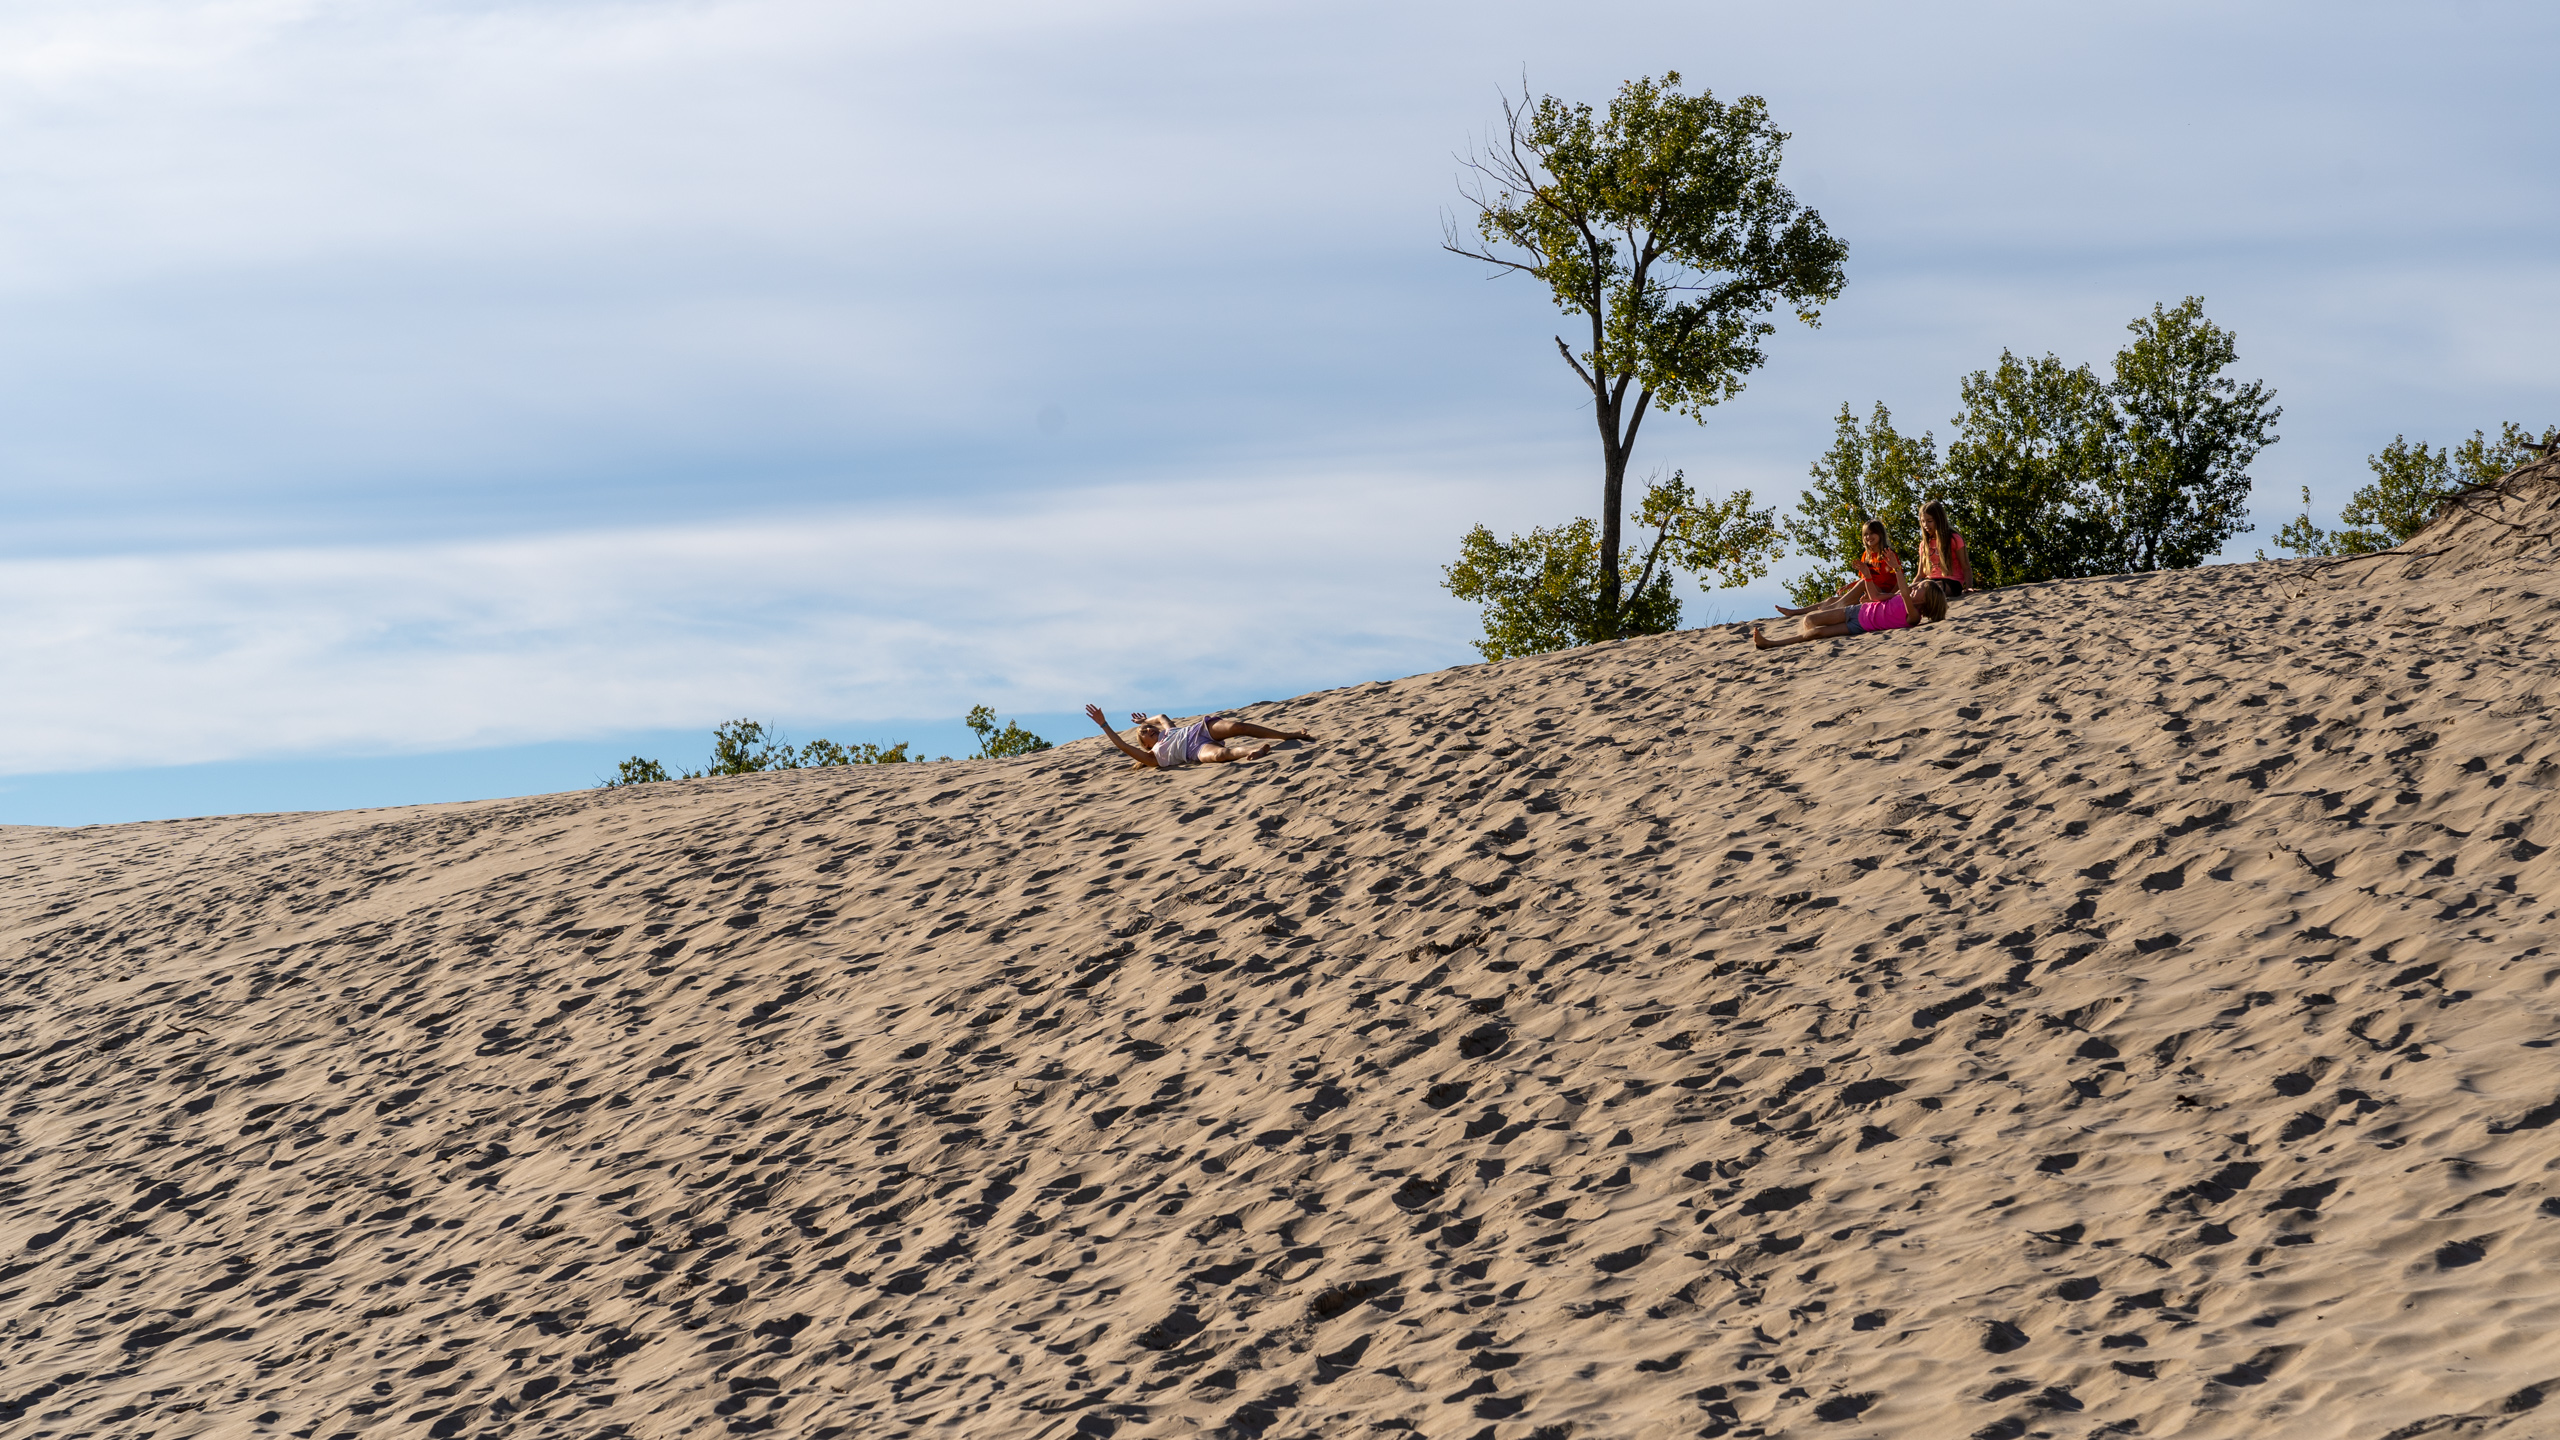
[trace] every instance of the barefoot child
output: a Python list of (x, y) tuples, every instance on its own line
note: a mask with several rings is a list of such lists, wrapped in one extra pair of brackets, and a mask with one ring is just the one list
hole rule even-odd
[(1188, 765), (1252, 761), (1272, 752), (1271, 745), (1243, 749), (1222, 743), (1240, 736), (1274, 740), (1315, 740), (1311, 734), (1272, 729), (1223, 715), (1204, 716), (1185, 727), (1164, 716), (1131, 715), (1137, 726), (1137, 744), (1132, 744), (1115, 731), (1097, 705), (1087, 705), (1086, 712), (1114, 746), (1130, 756), (1138, 768), (1173, 769)]
[(1896, 593), (1883, 601), (1819, 608), (1799, 613), (1798, 635), (1777, 639), (1768, 638), (1756, 622), (1751, 629), (1755, 648), (1768, 649), (1823, 638), (1839, 638), (1878, 630), (1910, 628), (1922, 620), (1937, 622), (1946, 619), (1946, 597), (1934, 582), (1922, 582), (1908, 598)]

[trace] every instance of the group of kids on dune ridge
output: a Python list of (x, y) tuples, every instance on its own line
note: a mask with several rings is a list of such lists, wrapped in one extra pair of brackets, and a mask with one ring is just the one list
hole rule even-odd
[(1962, 535), (1954, 532), (1942, 503), (1932, 499), (1921, 508), (1920, 580), (1916, 586), (1906, 586), (1901, 557), (1891, 547), (1881, 521), (1868, 517), (1862, 526), (1862, 551), (1853, 576), (1833, 597), (1806, 609), (1779, 608), (1782, 615), (1799, 619), (1797, 635), (1771, 640), (1756, 621), (1750, 631), (1754, 645), (1761, 649), (1880, 630), (1913, 627), (1922, 620), (1938, 622), (1946, 619), (1948, 602), (1965, 594), (1973, 580)]
[[(1916, 584), (1907, 583), (1901, 557), (1891, 546), (1882, 522), (1871, 517), (1862, 522), (1862, 550), (1853, 575), (1834, 596), (1803, 610), (1778, 607), (1782, 615), (1798, 620), (1798, 634), (1771, 640), (1756, 621), (1750, 630), (1754, 645), (1760, 649), (1945, 621), (1949, 603), (1974, 586), (1963, 537), (1954, 530), (1942, 504), (1932, 499), (1920, 509), (1920, 575)], [(1111, 743), (1141, 768), (1174, 769), (1190, 765), (1250, 761), (1272, 753), (1273, 745), (1237, 746), (1226, 743), (1239, 738), (1314, 741), (1311, 733), (1273, 729), (1223, 714), (1205, 715), (1184, 725), (1163, 715), (1132, 714), (1134, 741), (1115, 729), (1099, 706), (1088, 704), (1084, 710)]]

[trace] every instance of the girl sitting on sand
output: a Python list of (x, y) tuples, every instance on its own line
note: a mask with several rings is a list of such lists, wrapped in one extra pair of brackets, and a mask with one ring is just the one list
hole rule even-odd
[(1935, 582), (1947, 600), (1958, 599), (1974, 587), (1974, 578), (1967, 559), (1965, 541), (1952, 527), (1943, 503), (1934, 499), (1923, 505), (1920, 515), (1921, 536), (1919, 569), (1922, 582)]
[(1888, 543), (1885, 529), (1879, 520), (1869, 516), (1863, 523), (1861, 531), (1863, 550), (1854, 567), (1854, 575), (1837, 594), (1815, 606), (1802, 609), (1777, 607), (1782, 616), (1795, 617), (1848, 604), (1875, 603), (1899, 595), (1903, 588), (1902, 560)]
[(1945, 595), (1935, 582), (1924, 581), (1913, 590), (1908, 601), (1899, 593), (1879, 602), (1818, 608), (1796, 613), (1799, 617), (1799, 634), (1774, 641), (1763, 634), (1759, 622), (1753, 625), (1751, 633), (1755, 648), (1768, 649), (1816, 639), (1852, 636), (1870, 631), (1911, 627), (1918, 623), (1913, 616), (1933, 622), (1945, 620), (1947, 611)]
[(1272, 740), (1315, 740), (1311, 733), (1276, 730), (1223, 715), (1207, 715), (1183, 726), (1162, 715), (1149, 716), (1133, 713), (1138, 743), (1130, 744), (1111, 726), (1098, 706), (1088, 704), (1085, 711), (1115, 747), (1131, 757), (1139, 768), (1175, 769), (1187, 765), (1252, 761), (1272, 752), (1269, 745), (1247, 749), (1227, 746), (1223, 742), (1241, 736)]

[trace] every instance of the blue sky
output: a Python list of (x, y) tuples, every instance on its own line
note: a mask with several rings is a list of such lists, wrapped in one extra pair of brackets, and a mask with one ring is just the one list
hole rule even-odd
[[(1495, 120), (1505, 86), (1602, 101), (1626, 77), (1672, 69), (1722, 95), (1761, 94), (1790, 133), (1789, 180), (1851, 245), (1850, 286), (1818, 331), (1782, 330), (1767, 369), (1705, 426), (1655, 421), (1637, 459), (1787, 504), (1843, 401), (1945, 435), (1959, 377), (2011, 348), (2103, 363), (2150, 304), (2200, 293), (2286, 410), (2257, 472), (2261, 545), (2306, 484), (2328, 520), (2395, 432), (2444, 442), (2505, 419), (2560, 424), (2554, 193), (2560, 114), (2545, 76), (2560, 18), (2528, 4), (2005, 6), (1627, 4), (1594, 15), (1529, 5), (848, 5), (807, 0), (563, 0), (559, 3), (29, 0), (0, 15), (0, 597), (0, 822), (78, 823), (186, 813), (397, 803), (576, 787), (635, 749), (691, 761), (715, 721), (754, 714), (798, 734), (960, 746), (957, 716), (982, 701), (1069, 737), (1078, 709), (1225, 705), (1466, 662), (1473, 617), (1435, 584), (1467, 524), (1526, 529), (1595, 508), (1596, 450), (1543, 298), (1437, 250), (1461, 150)], [(1692, 620), (1745, 612), (1767, 595), (1693, 597)]]

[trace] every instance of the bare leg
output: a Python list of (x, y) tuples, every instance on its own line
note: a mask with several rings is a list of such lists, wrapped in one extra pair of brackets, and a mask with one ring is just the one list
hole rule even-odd
[(1851, 634), (1845, 614), (1835, 614), (1829, 617), (1819, 614), (1808, 614), (1799, 620), (1799, 634), (1773, 639), (1764, 634), (1760, 624), (1752, 627), (1752, 638), (1756, 649), (1766, 649), (1801, 643), (1815, 639), (1844, 637)]
[(1233, 748), (1215, 744), (1203, 745), (1197, 753), (1197, 761), (1202, 764), (1237, 763), (1256, 760), (1272, 753), (1272, 747), (1267, 745), (1248, 749)]
[(1246, 721), (1230, 718), (1219, 718), (1210, 723), (1211, 738), (1221, 741), (1240, 736), (1273, 740), (1315, 740), (1314, 736), (1306, 732), (1277, 730)]
[(1853, 599), (1835, 599), (1827, 600), (1816, 606), (1790, 610), (1785, 607), (1778, 607), (1788, 618), (1836, 616), (1864, 601)]
[(1851, 603), (1862, 603), (1868, 598), (1865, 594), (1867, 584), (1861, 579), (1852, 579), (1837, 594), (1813, 606), (1800, 608), (1775, 607), (1781, 616), (1792, 618), (1829, 609), (1839, 608)]

